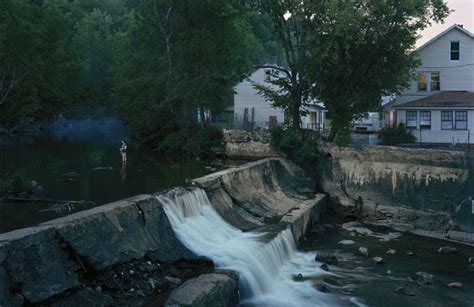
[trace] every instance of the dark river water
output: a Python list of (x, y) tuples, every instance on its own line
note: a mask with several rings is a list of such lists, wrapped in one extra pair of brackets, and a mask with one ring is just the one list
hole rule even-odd
[[(311, 233), (299, 248), (309, 252), (315, 251), (335, 253), (340, 260), (337, 265), (330, 265), (328, 274), (333, 276), (328, 279), (321, 278), (326, 285), (328, 295), (333, 294), (341, 297), (354, 298), (348, 306), (364, 305), (369, 306), (414, 306), (463, 306), (472, 307), (474, 303), (474, 268), (468, 263), (469, 257), (474, 257), (474, 248), (449, 242), (385, 230), (370, 229), (373, 235), (367, 235), (345, 230), (335, 223), (336, 227), (330, 227), (316, 234)], [(450, 254), (443, 254), (438, 252), (439, 248), (447, 246), (458, 248), (458, 253)], [(432, 284), (424, 284), (417, 272), (424, 272), (432, 275)], [(368, 248), (371, 257), (366, 257), (359, 254), (358, 249), (362, 246)], [(462, 288), (451, 288), (446, 285), (454, 282), (458, 282), (463, 284)], [(384, 258), (384, 264), (378, 264), (372, 259), (377, 256)], [(355, 243), (347, 245), (340, 244), (341, 240), (350, 240)], [(394, 249), (397, 253), (390, 255), (385, 253), (390, 249)], [(395, 291), (402, 286), (404, 290)], [(409, 250), (412, 255), (406, 255)], [(391, 236), (386, 236), (390, 231)]]
[[(120, 138), (105, 139), (100, 137), (92, 139), (68, 135), (24, 136), (0, 137), (0, 175), (9, 175), (21, 173), (24, 178), (37, 181), (44, 189), (43, 198), (61, 200), (79, 201), (84, 200), (93, 202), (97, 205), (144, 193), (151, 193), (179, 185), (184, 185), (187, 179), (203, 176), (210, 171), (207, 162), (192, 160), (180, 160), (175, 157), (154, 155), (151, 151), (134, 149), (133, 143), (129, 145), (127, 166), (122, 168), (120, 152)], [(0, 233), (28, 226), (93, 207), (90, 203), (57, 206), (53, 203), (29, 202), (0, 202)]]

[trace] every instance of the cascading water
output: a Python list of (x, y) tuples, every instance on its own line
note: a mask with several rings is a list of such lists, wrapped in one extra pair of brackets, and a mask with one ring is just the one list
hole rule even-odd
[(207, 257), (212, 260), (218, 268), (227, 269), (238, 272), (241, 286), (241, 305), (276, 306), (310, 306), (339, 305), (337, 298), (330, 295), (318, 292), (313, 288), (310, 281), (293, 281), (293, 275), (300, 273), (312, 272), (304, 276), (313, 277), (326, 273), (319, 268), (314, 260), (314, 254), (297, 252), (292, 232), (288, 229), (281, 232), (268, 242), (264, 242), (262, 233), (250, 232), (244, 232), (232, 226), (223, 220), (210, 203), (205, 192), (200, 189), (195, 189), (191, 192), (183, 193), (171, 199), (163, 195), (157, 196), (163, 207), (174, 231), (184, 245), (198, 255)]

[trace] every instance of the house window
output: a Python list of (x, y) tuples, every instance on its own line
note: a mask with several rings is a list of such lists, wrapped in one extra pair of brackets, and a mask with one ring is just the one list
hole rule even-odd
[(407, 128), (416, 129), (417, 127), (417, 111), (406, 111), (406, 124)]
[(453, 112), (451, 111), (442, 111), (441, 114), (441, 129), (444, 130), (452, 130), (453, 128)]
[(460, 59), (460, 42), (458, 41), (451, 41), (450, 44), (450, 60), (453, 61), (459, 61)]
[(441, 89), (440, 84), (440, 73), (438, 72), (420, 72), (418, 78), (418, 91), (423, 92), (427, 92), (438, 91)]
[(467, 111), (456, 111), (455, 114), (455, 129), (458, 130), (467, 130)]
[(426, 130), (430, 130), (431, 128), (431, 112), (429, 111), (420, 111), (420, 129)]
[(418, 79), (418, 91), (427, 91), (427, 77), (426, 73), (420, 73)]
[(440, 89), (440, 76), (439, 72), (435, 72), (431, 73), (430, 87), (431, 91), (439, 91)]

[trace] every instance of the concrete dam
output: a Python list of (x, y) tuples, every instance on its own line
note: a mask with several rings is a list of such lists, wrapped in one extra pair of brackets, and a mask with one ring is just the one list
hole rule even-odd
[[(296, 246), (313, 223), (317, 223), (326, 206), (326, 195), (315, 193), (313, 182), (304, 176), (301, 170), (280, 158), (269, 158), (195, 179), (187, 188), (178, 188), (154, 195), (141, 195), (47, 222), (37, 226), (0, 234), (0, 306), (18, 306), (29, 304), (64, 306), (78, 303), (93, 302), (95, 306), (142, 304), (177, 306), (229, 306), (244, 302), (249, 305), (284, 305), (289, 296), (296, 307), (334, 299), (317, 292), (309, 281), (301, 283), (294, 280), (293, 273), (305, 266), (315, 266), (314, 254), (298, 252)], [(184, 261), (200, 265), (212, 262), (209, 269), (202, 274), (197, 274), (166, 295), (166, 302), (149, 300), (152, 292), (144, 293), (138, 299), (118, 291), (103, 276), (113, 275), (114, 283), (124, 274), (137, 276), (136, 283), (152, 281), (153, 269), (148, 274), (142, 273), (140, 266), (165, 265)], [(323, 270), (316, 268), (315, 274)]]
[[(377, 306), (382, 302), (388, 306), (418, 306), (421, 298), (462, 305), (471, 301), (474, 289), (469, 271), (474, 271), (472, 248), (455, 243), (473, 244), (472, 228), (474, 221), (470, 212), (473, 187), (471, 158), (466, 153), (384, 147), (340, 148), (326, 144), (321, 146), (320, 173), (323, 193), (317, 192), (315, 182), (305, 176), (302, 170), (284, 159), (275, 157), (260, 160), (224, 170), (193, 180), (185, 187), (178, 187), (154, 194), (140, 195), (53, 220), (31, 227), (0, 234), (0, 306), (287, 306)], [(334, 212), (343, 219), (328, 222)], [(411, 234), (445, 240), (429, 240)], [(258, 157), (269, 149), (259, 148)], [(450, 288), (464, 286), (461, 292)]]

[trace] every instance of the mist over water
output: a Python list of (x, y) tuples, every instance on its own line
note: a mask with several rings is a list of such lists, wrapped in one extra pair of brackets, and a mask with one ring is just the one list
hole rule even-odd
[(301, 272), (305, 277), (315, 277), (329, 274), (320, 269), (318, 263), (314, 261), (315, 254), (298, 252), (292, 233), (288, 228), (275, 235), (273, 239), (268, 242), (263, 241), (264, 234), (255, 232), (243, 232), (224, 221), (211, 205), (205, 192), (199, 188), (192, 191), (176, 196), (171, 199), (163, 195), (157, 196), (161, 202), (175, 232), (183, 244), (198, 255), (207, 257), (213, 261), (217, 268), (233, 270), (239, 273), (241, 304), (247, 306), (333, 306), (349, 303), (333, 295), (319, 292), (313, 288), (310, 280), (304, 281), (294, 281), (293, 276)]

